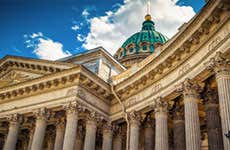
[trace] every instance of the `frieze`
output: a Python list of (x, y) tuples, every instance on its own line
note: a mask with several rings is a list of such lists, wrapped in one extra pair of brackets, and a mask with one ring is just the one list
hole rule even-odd
[(178, 74), (178, 76), (180, 76), (188, 71), (191, 67), (189, 63), (184, 65), (179, 69)]
[(209, 52), (210, 51), (214, 49), (212, 48), (215, 48), (220, 42), (222, 40), (220, 36), (218, 36), (213, 40), (212, 40), (208, 47)]
[(155, 84), (146, 90), (137, 94), (138, 95), (133, 96), (126, 100), (128, 101), (125, 102), (125, 106), (128, 107), (134, 105), (138, 103), (147, 97), (148, 97), (153, 94), (157, 93), (162, 87), (162, 84), (161, 83), (157, 83)]
[(162, 84), (160, 83), (153, 85), (152, 89), (152, 93), (156, 93), (162, 88)]

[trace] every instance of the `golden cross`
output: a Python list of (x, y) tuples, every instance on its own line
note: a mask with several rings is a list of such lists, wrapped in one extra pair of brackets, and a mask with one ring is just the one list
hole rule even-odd
[(150, 7), (151, 5), (150, 0), (147, 0), (147, 14), (150, 14)]

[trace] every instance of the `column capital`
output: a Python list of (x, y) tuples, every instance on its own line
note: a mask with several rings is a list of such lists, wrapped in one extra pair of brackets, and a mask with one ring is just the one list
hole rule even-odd
[(70, 102), (64, 105), (63, 107), (66, 112), (67, 116), (69, 114), (76, 114), (80, 111), (84, 111), (82, 110), (85, 109), (79, 102), (75, 101), (74, 102)]
[(44, 108), (40, 108), (34, 111), (33, 113), (36, 117), (37, 120), (43, 120), (47, 121), (49, 118), (51, 114), (49, 110), (47, 108), (43, 107)]
[(106, 133), (112, 133), (113, 131), (113, 127), (111, 123), (112, 122), (105, 122), (107, 123), (103, 124), (103, 132)]
[(154, 126), (155, 122), (154, 119), (150, 114), (149, 116), (148, 114), (147, 119), (145, 123), (145, 126), (143, 127), (148, 128), (154, 128), (155, 124)]
[(179, 88), (176, 90), (183, 93), (184, 96), (188, 96), (197, 98), (199, 97), (199, 93), (201, 92), (203, 85), (199, 84), (195, 81), (191, 79), (187, 78), (181, 83), (181, 84)]
[(128, 118), (130, 122), (130, 124), (135, 124), (140, 125), (141, 117), (140, 113), (136, 112), (137, 111), (133, 111), (129, 113), (128, 114)]
[(114, 136), (122, 136), (122, 128), (120, 126), (116, 125), (115, 124), (113, 128), (114, 130), (113, 134), (114, 132)]
[(207, 64), (207, 69), (211, 71), (213, 71), (218, 74), (223, 74), (221, 73), (225, 74), (230, 75), (230, 59), (226, 58), (223, 53), (219, 52), (217, 52), (215, 56), (212, 58), (210, 60)]
[(98, 122), (103, 120), (103, 117), (101, 115), (94, 111), (92, 111), (87, 114), (86, 123), (91, 124), (97, 124)]
[(205, 91), (204, 96), (205, 94), (204, 99), (204, 103), (209, 105), (210, 104), (214, 104), (215, 105), (216, 104), (217, 106), (218, 102), (218, 90), (216, 89), (212, 89), (211, 87), (207, 86), (207, 89)]
[(168, 103), (169, 102), (165, 101), (166, 100), (161, 97), (159, 97), (155, 99), (155, 113), (159, 112), (163, 113), (161, 112), (166, 113), (167, 113), (168, 109)]
[(10, 123), (10, 124), (14, 124), (21, 123), (23, 119), (22, 116), (22, 115), (15, 113), (17, 114), (12, 114), (8, 116), (7, 117), (7, 121), (11, 122)]
[(176, 124), (178, 121), (183, 121), (184, 119), (184, 107), (178, 103), (176, 103), (176, 105), (174, 109), (173, 116), (173, 120)]

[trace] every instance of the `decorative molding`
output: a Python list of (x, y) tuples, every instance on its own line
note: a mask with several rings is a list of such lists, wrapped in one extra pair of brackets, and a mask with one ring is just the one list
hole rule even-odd
[(131, 111), (133, 112), (128, 113), (128, 117), (130, 124), (139, 125), (140, 125), (140, 122), (142, 118), (141, 117), (140, 113), (135, 111)]
[(212, 58), (211, 58), (209, 63), (205, 64), (206, 66), (207, 64), (207, 69), (211, 71), (215, 71), (213, 72), (217, 73), (217, 75), (221, 74), (225, 74), (230, 75), (230, 59), (224, 57), (226, 56), (222, 55), (224, 54), (220, 52), (217, 52), (215, 56)]
[(191, 79), (187, 78), (177, 87), (177, 92), (182, 92), (184, 96), (193, 96), (197, 98), (198, 96), (199, 98), (199, 93), (201, 92), (202, 88), (202, 86), (198, 84), (198, 83)]
[(168, 103), (169, 102), (165, 101), (166, 100), (161, 97), (159, 97), (155, 99), (155, 113), (159, 113), (157, 112), (163, 113), (167, 113), (168, 111)]
[(17, 114), (12, 114), (8, 116), (7, 117), (7, 121), (8, 121), (11, 123), (9, 124), (22, 123), (23, 120), (22, 115), (15, 113)]
[(33, 113), (35, 116), (37, 121), (38, 120), (43, 120), (47, 121), (50, 117), (51, 113), (47, 108), (43, 107), (44, 108), (40, 108), (34, 111)]

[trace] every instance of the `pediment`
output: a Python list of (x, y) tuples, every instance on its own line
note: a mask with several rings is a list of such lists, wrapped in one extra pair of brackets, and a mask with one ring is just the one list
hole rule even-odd
[(0, 77), (0, 88), (3, 87), (4, 87), (16, 84), (27, 81), (43, 76), (42, 74), (38, 74), (30, 72), (23, 71), (17, 70), (12, 70), (7, 73), (1, 76)]

